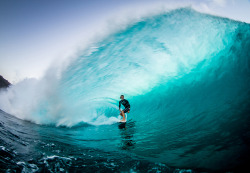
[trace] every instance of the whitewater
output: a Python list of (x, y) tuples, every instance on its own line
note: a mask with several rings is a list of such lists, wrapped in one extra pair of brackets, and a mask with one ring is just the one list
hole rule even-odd
[[(76, 170), (75, 166), (79, 164), (76, 160), (81, 160), (81, 165), (91, 165), (96, 172), (100, 169), (94, 166), (94, 161), (101, 156), (104, 160), (100, 166), (102, 171), (121, 171), (130, 172), (132, 162), (134, 172), (143, 171), (143, 163), (149, 171), (173, 171), (188, 169), (184, 171), (237, 171), (245, 167), (249, 161), (250, 123), (250, 104), (249, 100), (250, 92), (250, 52), (250, 25), (245, 23), (197, 12), (189, 8), (182, 8), (166, 12), (144, 17), (137, 21), (132, 22), (124, 28), (114, 32), (83, 50), (61, 71), (51, 70), (41, 80), (27, 79), (0, 92), (1, 138), (1, 153), (7, 152), (6, 157), (1, 157), (1, 163), (5, 162), (16, 169), (25, 169), (34, 171), (53, 170), (57, 172), (55, 165), (60, 163), (63, 170)], [(128, 115), (128, 123), (121, 125), (117, 123), (119, 97), (123, 93), (131, 105), (131, 111)], [(127, 156), (124, 163), (120, 162), (121, 153)], [(10, 163), (5, 159), (8, 155), (16, 162)], [(31, 153), (32, 162), (24, 158)], [(89, 151), (93, 153), (92, 157), (86, 156)], [(90, 169), (80, 165), (81, 170)], [(79, 147), (71, 150), (71, 146)]]

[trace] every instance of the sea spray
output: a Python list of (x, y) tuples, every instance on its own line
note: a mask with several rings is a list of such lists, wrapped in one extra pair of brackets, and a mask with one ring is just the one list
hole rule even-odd
[[(130, 25), (125, 29), (119, 30), (93, 45), (89, 49), (85, 50), (60, 73), (60, 78), (50, 73), (40, 81), (26, 80), (10, 88), (7, 93), (1, 93), (1, 108), (7, 112), (11, 113), (20, 118), (29, 120), (41, 124), (67, 125), (71, 126), (81, 122), (98, 124), (100, 116), (107, 117), (102, 120), (107, 120), (111, 117), (116, 117), (119, 112), (117, 108), (118, 98), (122, 93), (132, 103), (131, 110), (131, 116), (139, 120), (143, 120), (143, 114), (147, 113), (150, 119), (158, 119), (164, 115), (194, 115), (193, 109), (202, 109), (198, 112), (208, 112), (214, 110), (215, 99), (222, 105), (229, 103), (228, 98), (237, 97), (236, 92), (244, 89), (248, 92), (249, 55), (247, 51), (249, 44), (249, 25), (226, 19), (198, 13), (190, 9), (179, 9), (167, 13), (150, 16)], [(247, 95), (231, 102), (233, 104), (247, 99)], [(203, 93), (209, 93), (212, 99), (206, 98), (204, 102), (199, 102), (205, 98)], [(237, 80), (237, 86), (233, 79)]]

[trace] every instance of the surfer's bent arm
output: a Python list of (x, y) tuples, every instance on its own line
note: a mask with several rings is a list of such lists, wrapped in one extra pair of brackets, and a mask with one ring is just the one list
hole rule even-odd
[(119, 109), (121, 112), (120, 106), (121, 108), (121, 102), (119, 102)]

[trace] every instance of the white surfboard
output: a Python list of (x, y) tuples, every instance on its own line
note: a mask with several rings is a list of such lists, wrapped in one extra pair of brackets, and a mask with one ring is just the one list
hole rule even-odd
[(121, 122), (121, 120), (124, 118), (120, 115), (118, 115), (118, 119), (119, 121), (117, 122), (125, 123), (127, 120), (127, 114), (125, 112), (125, 121)]

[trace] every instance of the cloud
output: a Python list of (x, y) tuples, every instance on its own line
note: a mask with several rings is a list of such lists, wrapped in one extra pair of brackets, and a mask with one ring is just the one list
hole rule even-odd
[(228, 0), (213, 0), (213, 3), (222, 7), (226, 5), (227, 1)]

